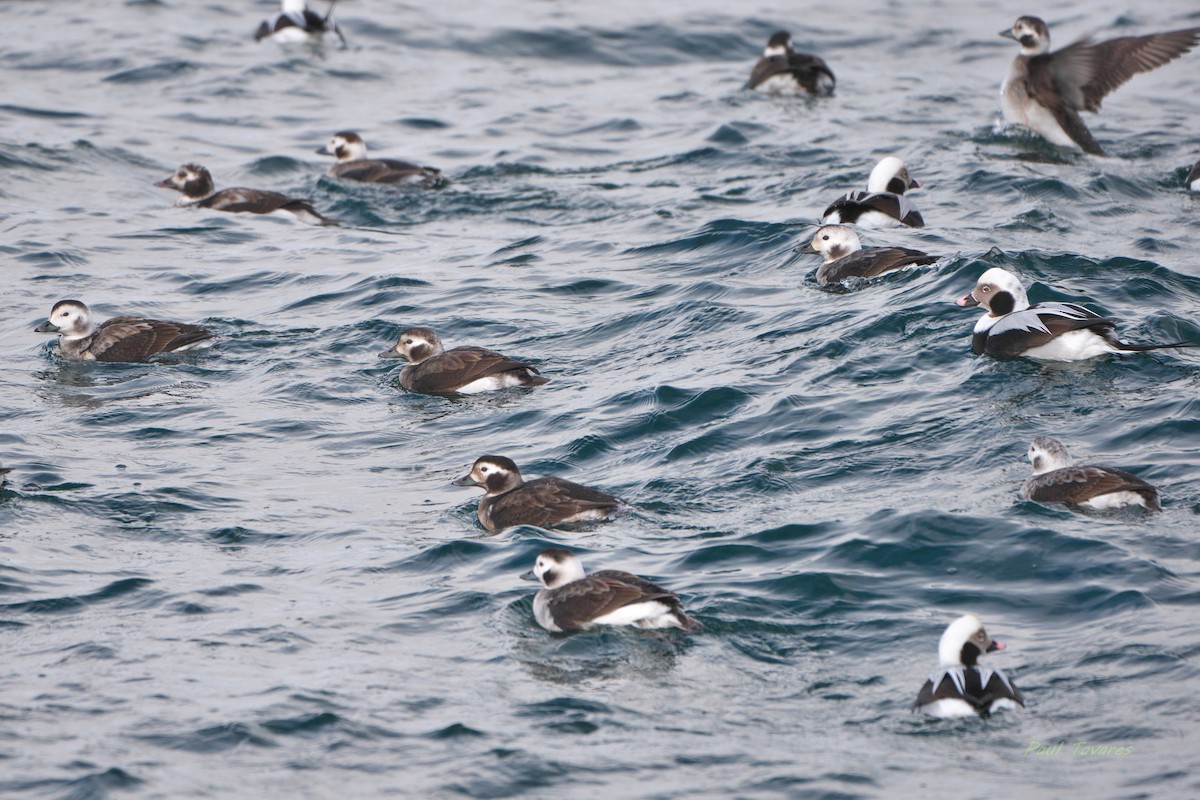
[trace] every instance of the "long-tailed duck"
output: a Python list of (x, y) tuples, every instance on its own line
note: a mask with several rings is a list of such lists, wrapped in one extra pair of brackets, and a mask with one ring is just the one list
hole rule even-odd
[(7, 482), (7, 475), (13, 471), (13, 468), (0, 467), (0, 486)]
[(1025, 481), (1021, 489), (1021, 496), (1026, 499), (1044, 503), (1056, 502), (1078, 505), (1100, 510), (1117, 509), (1132, 505), (1138, 505), (1153, 511), (1161, 510), (1156, 488), (1128, 472), (1113, 468), (1100, 466), (1075, 466), (1065, 446), (1053, 437), (1041, 436), (1034, 439), (1028, 450), (1027, 458), (1033, 465), (1034, 474)]
[(899, 247), (878, 247), (862, 248), (858, 235), (851, 227), (840, 225), (825, 225), (818, 229), (810, 243), (796, 248), (795, 252), (806, 254), (818, 254), (823, 256), (824, 262), (819, 268), (816, 275), (817, 282), (822, 285), (840, 282), (853, 277), (873, 277), (888, 271), (911, 265), (933, 264), (938, 259), (921, 251)]
[(836, 83), (834, 75), (824, 61), (817, 56), (794, 52), (791, 35), (784, 31), (778, 31), (771, 36), (762, 56), (756, 64), (745, 88), (776, 94), (806, 94), (828, 96), (833, 94)]
[(536, 620), (545, 629), (555, 633), (574, 630), (584, 630), (603, 625), (618, 626), (632, 626), (643, 629), (679, 628), (693, 633), (704, 627), (685, 613), (677, 595), (647, 580), (623, 571), (604, 570), (586, 576), (580, 558), (564, 548), (548, 548), (540, 553), (532, 570), (521, 575), (522, 579), (541, 582), (543, 586), (534, 597), (533, 608)]
[(308, 9), (305, 0), (281, 0), (281, 11), (261, 23), (255, 35), (256, 42), (268, 38), (278, 43), (298, 43), (315, 40), (320, 41), (328, 37), (337, 39), (342, 47), (346, 47), (346, 41), (338, 25), (332, 18), (334, 3), (330, 3), (329, 10), (323, 17)]
[(409, 363), (398, 376), (401, 387), (409, 391), (428, 394), (467, 394), (513, 387), (531, 387), (546, 384), (550, 380), (542, 376), (536, 367), (513, 359), (491, 350), (474, 346), (462, 346), (446, 350), (437, 334), (431, 328), (413, 327), (401, 333), (395, 345), (379, 354), (381, 359), (403, 359)]
[(1135, 75), (1164, 65), (1192, 49), (1200, 40), (1200, 27), (1135, 37), (1123, 37), (1094, 44), (1085, 39), (1053, 53), (1049, 53), (1050, 35), (1046, 23), (1038, 17), (1023, 16), (1000, 35), (1017, 40), (1021, 50), (1001, 88), (1003, 114), (1009, 122), (1021, 124), (1056, 145), (1080, 147), (1086, 154), (1105, 155), (1079, 115), (1080, 111), (1098, 112), (1103, 99)]
[(1194, 192), (1200, 192), (1200, 161), (1198, 161), (1191, 169), (1186, 179), (1186, 183), (1189, 189)]
[(193, 206), (234, 213), (277, 214), (291, 217), (311, 225), (338, 225), (338, 221), (321, 216), (307, 200), (291, 198), (279, 193), (245, 188), (232, 188), (216, 191), (211, 175), (205, 167), (194, 163), (189, 163), (180, 166), (173, 174), (153, 185), (157, 187), (175, 189), (184, 195), (176, 201), (176, 206)]
[(525, 482), (517, 466), (511, 459), (500, 456), (484, 456), (476, 460), (469, 473), (452, 482), (457, 486), (477, 486), (484, 489), (485, 495), (480, 501), (476, 515), (484, 528), (491, 532), (518, 525), (531, 525), (546, 528), (570, 527), (575, 524), (609, 519), (622, 507), (621, 501), (610, 494), (555, 477), (545, 477)]
[(920, 188), (921, 184), (910, 177), (907, 165), (897, 157), (889, 156), (882, 159), (873, 169), (868, 180), (867, 190), (848, 193), (834, 201), (823, 213), (820, 222), (828, 224), (852, 224), (867, 227), (880, 227), (897, 223), (916, 228), (924, 227), (923, 218), (915, 206), (905, 195), (907, 191)]
[(1023, 356), (1039, 360), (1067, 362), (1088, 359), (1108, 353), (1129, 353), (1176, 347), (1192, 347), (1197, 345), (1187, 341), (1164, 344), (1134, 344), (1121, 341), (1116, 335), (1114, 319), (1102, 317), (1082, 306), (1071, 303), (1048, 302), (1030, 306), (1025, 290), (1016, 275), (995, 266), (983, 273), (974, 289), (956, 301), (960, 307), (983, 305), (987, 310), (973, 328), (973, 353), (1002, 357)]
[(987, 634), (980, 619), (973, 614), (965, 614), (947, 627), (939, 642), (939, 668), (933, 672), (921, 689), (913, 709), (938, 718), (949, 718), (973, 716), (988, 717), (992, 711), (1025, 705), (1020, 690), (1000, 671), (978, 666), (977, 661), (982, 654), (1005, 649), (1002, 643), (994, 640)]
[(84, 303), (73, 300), (62, 300), (53, 305), (48, 321), (35, 328), (35, 332), (60, 334), (59, 346), (63, 356), (74, 359), (113, 362), (137, 362), (159, 353), (179, 352), (208, 347), (216, 343), (216, 336), (205, 328), (189, 324), (130, 316), (114, 317), (97, 326), (92, 322), (89, 309)]
[(446, 182), (439, 169), (392, 159), (367, 159), (367, 148), (362, 138), (356, 132), (344, 131), (334, 135), (326, 145), (316, 150), (318, 154), (335, 156), (336, 161), (328, 172), (330, 176), (343, 179), (369, 183), (412, 184), (427, 188), (443, 186)]

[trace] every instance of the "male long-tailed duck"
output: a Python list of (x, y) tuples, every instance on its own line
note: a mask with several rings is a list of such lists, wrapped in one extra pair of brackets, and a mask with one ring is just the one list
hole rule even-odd
[(996, 710), (1024, 706), (1023, 695), (1001, 671), (978, 666), (977, 661), (982, 654), (1005, 649), (1003, 643), (994, 640), (987, 634), (980, 619), (973, 614), (965, 614), (947, 627), (939, 642), (939, 668), (933, 672), (921, 689), (913, 709), (937, 718), (948, 718), (974, 716), (986, 717)]
[(762, 56), (756, 64), (745, 88), (775, 94), (805, 94), (828, 96), (833, 94), (836, 83), (834, 74), (819, 56), (794, 52), (790, 33), (780, 30), (771, 36)]
[(1027, 457), (1033, 466), (1034, 474), (1025, 481), (1021, 489), (1021, 497), (1041, 503), (1057, 502), (1083, 506), (1099, 510), (1117, 509), (1132, 505), (1138, 505), (1153, 511), (1161, 510), (1156, 487), (1127, 472), (1115, 468), (1099, 466), (1075, 466), (1065, 446), (1053, 437), (1041, 436), (1034, 439), (1028, 450)]
[(570, 527), (578, 523), (607, 520), (622, 508), (621, 500), (607, 493), (555, 477), (545, 477), (525, 482), (517, 466), (511, 459), (500, 456), (484, 456), (476, 460), (469, 473), (452, 482), (457, 486), (477, 486), (484, 489), (485, 495), (480, 501), (476, 515), (484, 528), (491, 532), (518, 525), (531, 525), (546, 528)]
[(905, 195), (907, 191), (920, 188), (920, 182), (911, 178), (906, 164), (897, 157), (889, 156), (882, 159), (873, 169), (868, 180), (867, 190), (848, 193), (834, 201), (822, 214), (821, 222), (828, 224), (852, 224), (867, 227), (879, 227), (898, 223), (911, 227), (924, 228), (923, 218), (915, 206)]
[(1186, 179), (1186, 183), (1189, 189), (1194, 192), (1200, 192), (1200, 161), (1198, 161), (1191, 169)]
[(513, 387), (531, 387), (546, 384), (550, 380), (542, 376), (536, 367), (513, 359), (491, 350), (475, 346), (462, 346), (445, 350), (439, 337), (431, 328), (413, 327), (401, 333), (395, 345), (379, 354), (380, 359), (403, 359), (409, 363), (400, 373), (399, 380), (401, 387), (409, 391), (427, 394), (467, 394)]
[(1039, 360), (1065, 362), (1083, 360), (1109, 353), (1130, 353), (1177, 347), (1197, 346), (1188, 341), (1165, 344), (1134, 344), (1121, 341), (1115, 331), (1115, 321), (1074, 303), (1049, 302), (1030, 305), (1025, 291), (1016, 275), (995, 266), (983, 273), (974, 289), (956, 301), (958, 305), (966, 307), (981, 305), (988, 310), (974, 326), (973, 353), (1004, 357), (1023, 356)]
[(326, 145), (316, 150), (318, 154), (335, 156), (336, 161), (328, 172), (330, 176), (343, 179), (370, 183), (411, 184), (431, 189), (447, 183), (438, 169), (393, 159), (377, 159), (367, 158), (367, 148), (362, 138), (356, 132), (344, 131), (334, 135)]
[(877, 247), (863, 248), (856, 232), (850, 227), (843, 225), (825, 225), (818, 229), (813, 238), (808, 244), (795, 248), (795, 252), (806, 254), (818, 254), (823, 256), (824, 262), (819, 268), (816, 275), (817, 282), (821, 285), (840, 282), (853, 277), (871, 277), (909, 265), (923, 265), (935, 263), (936, 258), (918, 250), (899, 247)]
[(586, 576), (580, 559), (564, 548), (548, 548), (540, 553), (532, 570), (521, 575), (522, 579), (541, 582), (543, 586), (534, 597), (533, 608), (536, 620), (545, 629), (555, 633), (574, 630), (584, 630), (603, 625), (616, 626), (632, 626), (643, 629), (679, 628), (693, 633), (704, 627), (685, 613), (677, 595), (647, 580), (623, 571), (604, 570)]
[(62, 300), (53, 305), (48, 321), (35, 328), (35, 332), (60, 334), (59, 347), (64, 356), (73, 359), (112, 362), (137, 362), (159, 353), (179, 352), (208, 347), (216, 343), (216, 336), (205, 328), (189, 324), (130, 316), (114, 317), (97, 326), (91, 320), (89, 308), (83, 303), (73, 300)]
[(1103, 99), (1135, 75), (1164, 65), (1192, 49), (1200, 40), (1200, 27), (1142, 36), (1118, 38), (1094, 44), (1085, 39), (1053, 53), (1049, 53), (1050, 35), (1046, 23), (1038, 17), (1023, 16), (1001, 35), (1016, 40), (1021, 47), (1001, 88), (1003, 114), (1007, 120), (1025, 126), (1057, 146), (1079, 146), (1086, 154), (1105, 155), (1079, 115), (1080, 111), (1098, 112)]
[(338, 25), (332, 18), (334, 3), (331, 1), (328, 13), (323, 17), (307, 9), (305, 0), (281, 0), (281, 11), (261, 23), (255, 35), (256, 42), (268, 38), (278, 43), (299, 43), (307, 41), (321, 41), (327, 38), (336, 38), (342, 47), (346, 47), (346, 41)]
[(176, 206), (192, 206), (234, 213), (276, 214), (290, 217), (312, 225), (338, 225), (338, 221), (321, 216), (307, 200), (291, 198), (279, 193), (245, 188), (232, 188), (216, 191), (211, 175), (205, 167), (194, 163), (182, 164), (171, 176), (153, 184), (158, 187), (175, 189), (184, 195), (176, 201)]

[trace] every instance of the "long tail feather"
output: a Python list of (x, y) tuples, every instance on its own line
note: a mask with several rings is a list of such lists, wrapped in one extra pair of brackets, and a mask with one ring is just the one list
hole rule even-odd
[(1136, 344), (1117, 341), (1117, 345), (1122, 351), (1133, 352), (1141, 352), (1171, 348), (1179, 348), (1200, 347), (1200, 338), (1196, 338), (1173, 343), (1159, 344)]

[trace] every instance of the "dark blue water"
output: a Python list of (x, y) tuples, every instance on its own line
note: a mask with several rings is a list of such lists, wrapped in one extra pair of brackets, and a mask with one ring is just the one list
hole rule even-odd
[[(0, 187), (4, 314), (0, 327), (0, 462), (15, 469), (0, 493), (0, 796), (17, 798), (222, 797), (1188, 797), (1200, 794), (1198, 677), (1200, 357), (1180, 350), (1059, 367), (970, 356), (972, 312), (952, 305), (988, 266), (1004, 266), (1030, 283), (1033, 300), (1078, 300), (1119, 318), (1128, 339), (1160, 342), (1200, 332), (1200, 203), (1181, 184), (1200, 151), (1197, 53), (1128, 85), (1089, 123), (1111, 158), (1082, 157), (998, 126), (998, 87), (1015, 49), (995, 34), (1021, 12), (1046, 16), (1058, 42), (1200, 25), (1194, 5), (1176, 1), (1139, 11), (1098, 1), (1031, 8), (850, 2), (835, 13), (765, 4), (338, 4), (349, 50), (282, 49), (251, 38), (274, 4), (151, 2), (1, 3)], [(944, 258), (837, 294), (816, 288), (813, 261), (790, 252), (825, 205), (896, 152), (926, 188), (914, 197), (930, 227), (866, 234), (866, 243), (917, 246)], [(697, 636), (609, 631), (551, 637), (535, 625), (523, 572), (548, 543), (576, 548), (589, 568), (627, 568), (675, 589), (707, 629)], [(558, 475), (615, 492), (636, 509), (620, 521), (580, 535), (519, 528), (487, 537), (473, 517), (478, 494), (447, 485), (484, 452), (510, 455), (531, 475)], [(31, 329), (66, 297), (84, 299), (103, 317), (130, 312), (206, 324), (226, 337), (215, 351), (144, 365), (71, 365)], [(948, 621), (966, 610), (980, 614), (1008, 651), (988, 657), (1025, 691), (1026, 714), (929, 723), (908, 712)], [(535, 362), (553, 382), (537, 390), (448, 399), (403, 394), (377, 353), (416, 324), (434, 326), (450, 344), (483, 344)], [(1083, 459), (1125, 467), (1161, 487), (1163, 513), (1089, 514), (1020, 501), (1024, 449), (1036, 434), (1059, 436)], [(339, 230), (170, 207), (175, 196), (151, 185), (186, 160), (206, 164), (220, 186), (246, 185), (300, 194), (349, 225)], [(781, 102), (738, 92), (759, 50), (778, 26), (827, 59), (840, 81), (835, 99)], [(358, 129), (376, 154), (439, 165), (454, 183), (437, 193), (337, 184), (313, 150), (341, 129)], [(1133, 748), (1129, 756), (1081, 756), (1078, 742)]]

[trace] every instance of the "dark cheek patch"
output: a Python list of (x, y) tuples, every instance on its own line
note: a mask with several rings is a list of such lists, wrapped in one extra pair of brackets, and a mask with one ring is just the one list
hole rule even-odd
[(889, 182), (886, 188), (887, 191), (894, 194), (904, 194), (907, 188), (904, 182), (898, 177), (893, 177)]
[(502, 473), (494, 472), (486, 476), (485, 483), (489, 490), (490, 491), (497, 491), (503, 488), (505, 481), (505, 477)]
[(1031, 34), (1027, 34), (1022, 36), (1019, 40), (1023, 47), (1032, 47), (1036, 42), (1036, 37)]
[(993, 314), (998, 315), (1005, 315), (1011, 313), (1015, 306), (1015, 300), (1012, 294), (1008, 292), (1001, 291), (996, 293), (990, 304), (990, 309)]
[(552, 584), (555, 582), (557, 574), (555, 570), (549, 569), (544, 572), (542, 576), (543, 581), (548, 585)]

